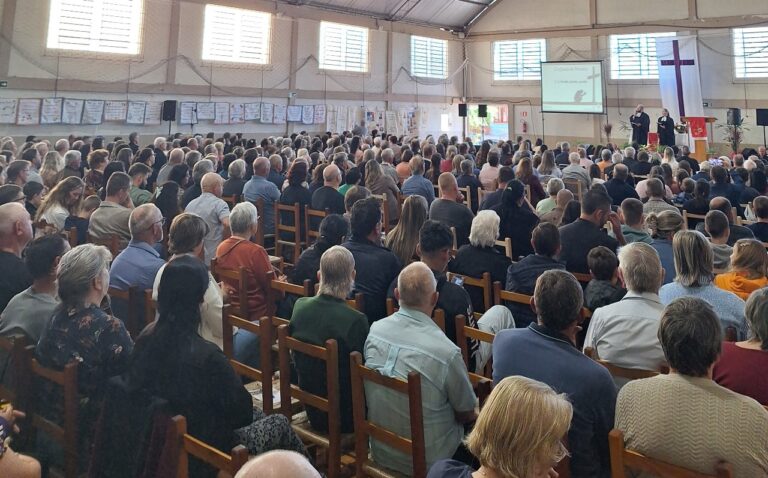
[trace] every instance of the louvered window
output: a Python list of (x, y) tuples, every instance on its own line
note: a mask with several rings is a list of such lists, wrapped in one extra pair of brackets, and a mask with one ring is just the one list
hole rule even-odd
[(531, 40), (507, 41), (497, 41), (493, 43), (494, 79), (498, 81), (509, 80), (541, 80), (541, 62), (546, 61), (546, 41), (542, 39), (529, 39)]
[(144, 0), (50, 0), (51, 4), (47, 42), (47, 47), (52, 49), (95, 52), (115, 54), (136, 55), (140, 53)]
[(364, 28), (328, 22), (321, 22), (320, 29), (319, 63), (321, 69), (336, 70), (352, 72), (368, 72), (368, 30)]
[(264, 12), (207, 4), (205, 11), (205, 16), (203, 50), (202, 59), (208, 61), (255, 64), (269, 64), (269, 56), (271, 21), (271, 14)]
[(733, 47), (735, 74), (736, 78), (763, 78), (768, 77), (768, 28), (763, 27), (761, 28), (746, 28), (733, 30)]
[(675, 36), (674, 32), (662, 33), (618, 35), (610, 35), (611, 73), (611, 78), (615, 80), (632, 79), (659, 79), (658, 61), (656, 47), (656, 38)]
[(442, 79), (446, 78), (446, 61), (447, 41), (438, 39), (416, 36), (411, 36), (411, 72), (414, 76), (428, 78), (435, 78)]

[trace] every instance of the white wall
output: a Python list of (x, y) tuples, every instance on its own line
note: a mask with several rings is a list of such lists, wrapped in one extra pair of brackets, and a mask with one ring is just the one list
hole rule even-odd
[[(456, 106), (449, 108), (452, 99), (461, 96), (463, 75), (455, 75), (446, 82), (412, 79), (402, 68), (410, 70), (410, 31), (403, 32), (402, 25), (314, 10), (307, 7), (297, 8), (259, 0), (220, 0), (224, 4), (273, 12), (271, 63), (265, 67), (232, 66), (203, 62), (201, 58), (205, 1), (182, 0), (175, 11), (170, 1), (145, 0), (143, 51), (140, 58), (129, 61), (58, 54), (45, 49), (49, 2), (40, 0), (0, 0), (0, 15), (12, 2), (15, 10), (10, 37), (16, 48), (11, 49), (7, 65), (0, 64), (0, 79), (8, 79), (10, 88), (0, 90), (0, 97), (26, 98), (65, 97), (92, 99), (126, 99), (140, 101), (159, 101), (163, 100), (245, 102), (263, 101), (278, 104), (314, 104), (339, 105), (377, 111), (423, 108), (428, 119), (421, 134), (440, 134), (440, 113), (450, 111), (456, 116)], [(369, 71), (363, 75), (323, 71), (318, 68), (319, 20), (326, 19), (369, 27)], [(249, 134), (282, 134), (300, 130), (323, 132), (326, 125), (267, 125), (251, 122), (241, 125), (213, 125), (211, 121), (195, 125), (195, 131), (239, 131)], [(115, 123), (94, 126), (78, 126), (76, 133), (114, 135), (133, 130), (149, 135), (168, 132), (167, 125), (138, 127)], [(68, 134), (72, 127), (68, 125), (24, 126), (0, 125), (0, 134), (25, 135), (32, 131), (42, 137)], [(449, 74), (459, 68), (463, 60), (462, 43), (451, 39), (449, 43)], [(412, 28), (414, 34), (450, 39), (450, 35), (437, 29)], [(173, 125), (173, 131), (190, 132), (189, 125)], [(445, 132), (460, 135), (460, 122), (458, 128)], [(178, 16), (178, 26), (174, 28), (174, 15)], [(391, 48), (391, 70), (387, 59)], [(295, 100), (288, 100), (291, 92), (295, 94)]]

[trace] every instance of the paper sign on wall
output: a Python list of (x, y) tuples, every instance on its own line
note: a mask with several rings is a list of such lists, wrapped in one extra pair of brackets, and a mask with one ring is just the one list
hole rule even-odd
[(128, 103), (125, 101), (106, 101), (104, 109), (104, 121), (125, 121), (127, 115)]
[(304, 105), (302, 108), (302, 123), (308, 125), (313, 123), (314, 117), (314, 105)]
[(12, 124), (16, 122), (17, 111), (17, 107), (18, 103), (17, 99), (0, 99), (0, 124)]
[(147, 102), (146, 105), (144, 117), (144, 125), (157, 125), (161, 124), (162, 116), (162, 102)]
[(215, 105), (215, 113), (214, 124), (229, 124), (230, 118), (230, 103), (217, 102)]
[(92, 125), (101, 124), (103, 115), (105, 110), (105, 100), (86, 100), (81, 108), (82, 114), (82, 123)]
[(197, 120), (215, 120), (215, 103), (209, 102), (211, 103), (197, 103)]
[(274, 105), (269, 103), (262, 103), (261, 108), (261, 123), (272, 123), (274, 110)]
[(300, 122), (302, 117), (302, 106), (296, 105), (292, 105), (287, 107), (287, 120), (290, 122)]
[[(84, 103), (84, 100), (76, 99), (65, 99), (63, 103), (62, 114), (62, 123), (67, 124), (80, 124), (82, 119)], [(101, 117), (99, 117), (99, 122), (101, 121)]]
[(127, 124), (144, 124), (144, 119), (146, 106), (146, 102), (140, 101), (136, 102), (132, 101), (128, 103), (128, 107), (126, 121)]
[(314, 115), (313, 124), (324, 124), (326, 120), (326, 105), (315, 105), (314, 110)]
[(337, 113), (336, 108), (332, 107), (328, 109), (326, 116), (326, 127), (325, 125), (326, 130), (332, 132), (336, 130), (337, 122)]
[(273, 124), (286, 124), (286, 119), (287, 109), (286, 105), (277, 104), (274, 105), (274, 109)]
[(17, 120), (17, 125), (36, 125), (40, 123), (40, 117), (41, 101), (38, 99), (19, 99), (17, 110), (18, 115)]
[(180, 116), (179, 123), (186, 125), (197, 124), (198, 120), (197, 115), (197, 103), (193, 102), (181, 102), (180, 107)]
[(244, 103), (232, 103), (230, 106), (230, 117), (229, 119), (231, 124), (240, 124), (244, 123)]
[(57, 124), (61, 123), (62, 115), (63, 98), (46, 98), (42, 100), (41, 119), (41, 124)]
[(244, 121), (250, 121), (259, 120), (261, 117), (261, 103), (245, 103), (244, 108)]

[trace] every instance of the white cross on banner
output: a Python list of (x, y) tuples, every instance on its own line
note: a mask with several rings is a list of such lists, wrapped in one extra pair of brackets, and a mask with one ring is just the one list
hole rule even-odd
[(699, 68), (699, 63), (696, 37), (690, 36), (677, 37), (659, 37), (655, 38), (657, 55), (659, 62), (659, 82), (662, 106), (668, 109), (672, 118), (676, 122), (680, 121), (681, 116), (694, 117), (704, 117)]

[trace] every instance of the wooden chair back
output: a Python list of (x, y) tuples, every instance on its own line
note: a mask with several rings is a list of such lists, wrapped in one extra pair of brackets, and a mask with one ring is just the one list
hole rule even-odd
[(629, 468), (662, 478), (733, 478), (733, 468), (729, 463), (722, 461), (715, 466), (714, 474), (705, 474), (697, 472), (645, 456), (639, 453), (625, 448), (623, 432), (614, 428), (609, 434), (609, 442), (611, 469), (611, 478), (626, 478), (625, 468)]
[(524, 189), (525, 195), (529, 203), (530, 201), (531, 203), (531, 190), (530, 185), (525, 184)]
[(495, 191), (488, 191), (483, 188), (478, 188), (478, 210), (484, 201), (486, 196), (490, 194)]
[(271, 289), (279, 294), (290, 294), (302, 297), (310, 297), (314, 295), (312, 288), (308, 279), (304, 281), (303, 285), (298, 285), (274, 279), (271, 282)]
[(232, 195), (228, 196), (222, 196), (221, 199), (225, 201), (227, 204), (230, 210), (237, 204), (241, 201), (241, 196), (239, 195)]
[(505, 255), (512, 260), (514, 260), (512, 245), (512, 240), (508, 237), (503, 240), (499, 240), (495, 241), (495, 246), (498, 248), (503, 248)]
[(107, 247), (112, 255), (113, 258), (117, 256), (121, 250), (120, 243), (120, 238), (116, 235), (112, 234), (105, 237), (96, 238), (88, 234), (87, 238), (87, 242), (96, 245), (101, 245)]
[(458, 249), (457, 234), (455, 226), (451, 226), (450, 229), (452, 235), (453, 241), (451, 253), (451, 255), (455, 257), (456, 254)]
[(0, 336), (0, 349), (3, 357), (0, 359), (4, 365), (5, 372), (0, 381), (0, 397), (11, 402), (16, 409), (24, 410), (26, 407), (26, 402), (28, 398), (29, 362), (26, 355), (29, 347), (31, 347), (27, 338), (21, 335), (14, 337), (8, 337)]
[[(270, 317), (263, 317), (257, 321), (253, 322), (241, 317), (232, 314), (229, 307), (225, 307), (223, 314), (223, 350), (235, 372), (242, 377), (261, 384), (262, 398), (262, 411), (268, 415), (274, 412), (272, 389), (273, 368), (271, 346), (274, 341), (272, 323)], [(259, 368), (257, 369), (235, 359), (234, 352), (234, 333), (235, 327), (257, 336), (259, 340)]]
[(491, 308), (492, 304), (492, 291), (491, 276), (489, 272), (484, 272), (481, 278), (477, 278), (473, 277), (449, 272), (447, 276), (448, 281), (451, 281), (455, 278), (460, 277), (463, 281), (463, 286), (466, 290), (469, 287), (476, 287), (482, 289), (483, 301), (483, 310), (479, 310), (478, 312), (484, 312)]
[(464, 197), (464, 203), (471, 211), (473, 205), (471, 192), (471, 188), (469, 186), (465, 187), (458, 187), (457, 189), (461, 192)]
[[(301, 219), (301, 207), (299, 203), (295, 203), (292, 205), (285, 205), (275, 201), (275, 255), (281, 257), (285, 258), (283, 251), (284, 247), (289, 246), (293, 251), (293, 253), (291, 265), (295, 264), (301, 253), (302, 246), (300, 221)], [(283, 213), (293, 216), (293, 225), (282, 224)], [(292, 239), (283, 239), (283, 232), (292, 235)]]
[(371, 197), (375, 197), (381, 201), (382, 217), (382, 229), (385, 233), (389, 232), (391, 219), (390, 216), (388, 204), (387, 194), (372, 194)]
[[(63, 424), (56, 423), (38, 412), (44, 409), (50, 409), (51, 403), (43, 403), (38, 399), (32, 408), (31, 425), (38, 432), (43, 432), (47, 435), (62, 448), (64, 459), (64, 477), (69, 478), (78, 478), (79, 449), (78, 410), (79, 406), (78, 379), (78, 365), (76, 361), (71, 362), (65, 366), (63, 370), (54, 370), (41, 365), (36, 359), (30, 358), (30, 367), (32, 378), (37, 385), (41, 380), (52, 384), (62, 391), (63, 409)], [(40, 397), (40, 393), (34, 393), (34, 397)]]
[(189, 474), (189, 459), (190, 455), (226, 474), (233, 477), (248, 460), (249, 456), (248, 451), (243, 445), (238, 445), (231, 450), (229, 454), (223, 452), (187, 433), (187, 426), (185, 416), (176, 416), (171, 419), (172, 423), (170, 431), (174, 437), (179, 450), (176, 478), (187, 478)]
[(218, 265), (216, 257), (211, 260), (211, 273), (217, 283), (222, 282), (235, 286), (237, 291), (237, 309), (236, 311), (238, 316), (245, 319), (249, 318), (248, 295), (248, 280), (246, 268), (242, 266), (236, 270), (224, 268)]
[[(258, 214), (258, 225), (255, 240), (257, 244), (261, 245), (269, 252), (275, 252), (275, 245), (270, 246), (267, 243), (267, 239), (275, 238), (274, 231), (267, 231), (264, 226), (265, 216), (265, 211), (266, 209), (264, 200), (261, 198), (256, 199), (258, 200), (251, 202), (256, 206)], [(273, 221), (278, 222), (278, 218), (276, 215)]]
[(563, 179), (563, 181), (565, 188), (571, 191), (574, 195), (574, 199), (580, 202), (583, 196), (583, 189), (581, 181), (577, 179)]
[(145, 296), (135, 287), (131, 287), (127, 290), (121, 290), (110, 286), (108, 293), (110, 300), (110, 308), (113, 315), (123, 321), (130, 335), (135, 339), (143, 329), (146, 324), (146, 317), (142, 317), (146, 314), (146, 310), (144, 302)]
[[(467, 367), (469, 369), (470, 362), (469, 349), (467, 345), (467, 340), (472, 339), (492, 345), (495, 337), (494, 334), (469, 326), (467, 319), (464, 315), (460, 315), (455, 318), (456, 340), (457, 344), (461, 350), (462, 356)], [(492, 378), (491, 374), (492, 370), (491, 367), (487, 367), (482, 376), (488, 378)], [(490, 359), (488, 364), (490, 366)]]
[(690, 220), (693, 219), (699, 221), (704, 221), (706, 217), (705, 215), (699, 214), (690, 213), (684, 209), (682, 213), (683, 217), (683, 226), (686, 230), (690, 228)]
[[(327, 450), (328, 466), (328, 476), (332, 478), (339, 476), (342, 452), (338, 352), (338, 346), (336, 340), (330, 339), (325, 342), (324, 347), (310, 344), (291, 337), (288, 325), (278, 326), (278, 337), (281, 407), (281, 413), (291, 420), (293, 415), (292, 398), (296, 399), (305, 406), (310, 406), (327, 414), (328, 420), (328, 433), (324, 436), (297, 425), (294, 430), (303, 441), (311, 443)], [(312, 393), (298, 385), (291, 383), (291, 355), (302, 354), (325, 363), (327, 392), (326, 397)]]
[(504, 290), (503, 289), (500, 282), (497, 281), (493, 283), (493, 289), (494, 305), (501, 305), (504, 301), (517, 303), (525, 305), (530, 305), (531, 296)]
[(319, 229), (321, 221), (330, 214), (330, 209), (321, 210), (317, 210), (305, 207), (304, 223), (306, 234), (306, 244), (308, 248), (311, 245), (320, 237)]
[(356, 293), (352, 299), (347, 299), (347, 305), (352, 308), (358, 311), (358, 312), (365, 313), (364, 306), (364, 294), (360, 293)]
[(621, 378), (631, 380), (650, 378), (659, 375), (659, 371), (626, 368), (615, 365), (599, 358), (595, 349), (591, 347), (584, 347), (584, 354), (607, 369), (614, 378)]
[[(362, 354), (354, 351), (351, 355), (351, 377), (355, 431), (356, 476), (387, 476), (386, 472), (369, 458), (368, 448), (369, 438), (379, 441), (412, 458), (413, 462), (412, 477), (417, 478), (425, 478), (427, 473), (421, 389), (421, 376), (416, 372), (409, 372), (407, 381), (384, 376), (363, 365)], [(403, 437), (387, 429), (385, 425), (372, 422), (366, 416), (365, 382), (369, 382), (407, 396), (409, 405), (410, 438)]]
[[(445, 318), (445, 310), (437, 308), (433, 311), (432, 318), (436, 325), (444, 332), (446, 331)], [(388, 316), (393, 314), (399, 310), (399, 307), (395, 303), (394, 299), (388, 298), (386, 301), (387, 314)]]

